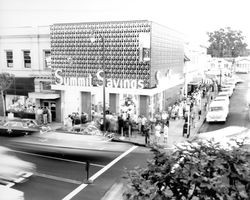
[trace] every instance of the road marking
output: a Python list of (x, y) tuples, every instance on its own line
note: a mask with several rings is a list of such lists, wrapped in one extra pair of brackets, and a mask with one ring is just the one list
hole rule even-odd
[(37, 176), (45, 178), (54, 180), (68, 183), (75, 184), (79, 185), (83, 183), (80, 181), (69, 179), (55, 176), (51, 175), (44, 174), (40, 173), (34, 173), (35, 176)]
[[(124, 157), (130, 153), (138, 147), (136, 146), (134, 146), (132, 147), (122, 154), (112, 161), (107, 165), (103, 168), (97, 172), (92, 176), (89, 179), (89, 181), (93, 181), (97, 178), (112, 166)], [(89, 184), (82, 184), (79, 186), (74, 190), (62, 199), (63, 200), (69, 200), (71, 199), (87, 186)]]
[[(14, 152), (25, 154), (30, 155), (41, 157), (46, 158), (57, 160), (69, 162), (80, 164), (86, 164), (86, 162), (84, 162), (73, 160), (60, 158), (49, 156), (47, 156), (39, 154), (32, 153), (15, 150), (11, 150)], [(104, 165), (97, 164), (91, 163), (90, 163), (90, 165), (103, 168), (104, 167), (106, 166)]]

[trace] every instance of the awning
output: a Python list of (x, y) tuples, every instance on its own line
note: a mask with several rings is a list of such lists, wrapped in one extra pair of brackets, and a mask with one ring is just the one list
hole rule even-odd
[(29, 98), (40, 99), (55, 99), (60, 98), (60, 95), (56, 93), (52, 93), (38, 92), (32, 92), (28, 93)]

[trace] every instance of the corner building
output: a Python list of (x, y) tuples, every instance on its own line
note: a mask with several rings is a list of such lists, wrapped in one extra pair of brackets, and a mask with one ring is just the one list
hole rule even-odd
[[(61, 121), (69, 114), (73, 112), (87, 112), (91, 117), (91, 110), (95, 110), (96, 113), (102, 113), (103, 91), (102, 82), (103, 84), (102, 70), (104, 70), (106, 75), (106, 107), (112, 113), (120, 113), (129, 111), (131, 114), (142, 115), (149, 117), (154, 113), (164, 110), (178, 99), (183, 87), (184, 45), (183, 34), (148, 20), (140, 20), (138, 21), (117, 21), (103, 22), (54, 24), (50, 26), (51, 48), (51, 62), (53, 77), (51, 88), (61, 93)], [(91, 43), (90, 37), (95, 37), (95, 42)]]

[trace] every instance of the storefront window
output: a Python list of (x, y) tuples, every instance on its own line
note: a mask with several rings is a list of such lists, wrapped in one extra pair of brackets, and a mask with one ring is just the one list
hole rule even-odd
[(22, 96), (10, 95), (6, 95), (6, 107), (8, 112), (20, 112), (35, 113), (35, 100), (27, 97), (28, 96)]

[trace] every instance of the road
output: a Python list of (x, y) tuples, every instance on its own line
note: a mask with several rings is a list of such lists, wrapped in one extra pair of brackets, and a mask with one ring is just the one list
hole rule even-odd
[[(82, 154), (73, 155), (71, 154), (62, 155), (61, 153), (44, 153), (33, 151), (26, 151), (23, 149), (15, 148), (12, 144), (12, 149), (19, 158), (36, 164), (37, 168), (36, 174), (33, 175), (26, 183), (16, 184), (12, 187), (24, 192), (26, 200), (58, 200), (62, 199), (67, 200), (73, 199), (96, 200), (101, 199), (104, 195), (114, 183), (120, 180), (125, 173), (125, 168), (132, 169), (137, 166), (145, 167), (147, 159), (149, 159), (151, 155), (148, 148), (134, 146), (129, 144), (119, 143), (112, 143), (115, 150), (111, 153), (107, 152), (106, 155), (101, 151), (90, 152), (89, 148), (86, 152), (83, 148)], [(88, 160), (90, 164), (89, 178), (93, 180), (93, 184), (86, 184), (86, 163)], [(4, 137), (0, 137), (0, 145), (10, 146), (12, 138)]]
[(248, 90), (250, 90), (250, 74), (237, 74), (238, 76), (244, 80), (244, 82), (242, 83), (237, 84), (233, 95), (230, 99), (230, 103), (229, 114), (226, 122), (224, 123), (209, 123), (205, 122), (202, 126), (199, 131), (201, 133), (213, 131), (230, 126), (243, 126), (249, 128), (250, 128), (249, 118), (248, 115), (247, 98)]

